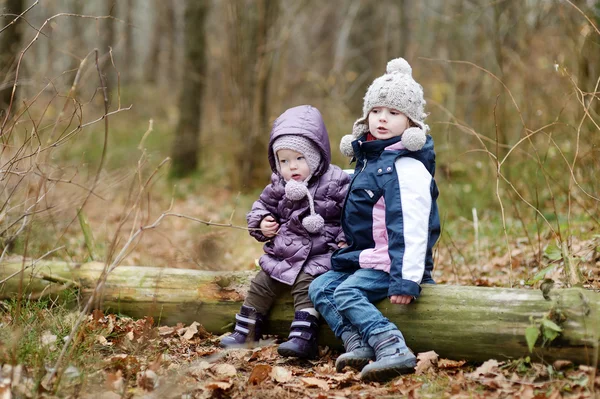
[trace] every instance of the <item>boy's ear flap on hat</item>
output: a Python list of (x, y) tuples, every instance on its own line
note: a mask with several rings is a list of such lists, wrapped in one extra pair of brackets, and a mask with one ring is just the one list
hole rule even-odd
[(367, 122), (366, 118), (360, 118), (354, 123), (353, 127), (352, 136), (356, 139), (360, 138), (360, 137), (369, 132), (368, 122)]
[(352, 134), (343, 136), (340, 142), (340, 150), (342, 153), (344, 155), (351, 158), (354, 156), (354, 151), (352, 146), (352, 142), (357, 139), (366, 134), (369, 130), (368, 126), (365, 118), (360, 118), (354, 123), (353, 127)]

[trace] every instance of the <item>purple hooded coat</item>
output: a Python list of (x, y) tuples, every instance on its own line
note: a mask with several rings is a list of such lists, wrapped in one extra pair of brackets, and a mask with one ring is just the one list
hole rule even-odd
[[(312, 106), (305, 105), (288, 109), (274, 122), (270, 137), (268, 156), (272, 172), (271, 183), (265, 188), (247, 216), (248, 227), (258, 230), (250, 230), (250, 234), (260, 242), (267, 241), (263, 248), (265, 253), (259, 260), (260, 266), (271, 278), (292, 286), (301, 270), (315, 277), (331, 269), (331, 254), (337, 248), (337, 242), (345, 241), (340, 222), (343, 204), (347, 192), (350, 177), (338, 167), (330, 164), (331, 156), (328, 134), (320, 112)], [(275, 155), (272, 148), (274, 142), (278, 137), (290, 134), (299, 135), (311, 140), (319, 150), (321, 155), (321, 162), (308, 183), (308, 189), (314, 200), (315, 211), (324, 218), (325, 227), (320, 231), (311, 235), (302, 224), (302, 219), (310, 214), (309, 203), (306, 197), (298, 201), (293, 201), (285, 196), (285, 179), (277, 172)], [(260, 230), (260, 222), (268, 215), (272, 215), (280, 225), (279, 233), (270, 239), (264, 236)]]

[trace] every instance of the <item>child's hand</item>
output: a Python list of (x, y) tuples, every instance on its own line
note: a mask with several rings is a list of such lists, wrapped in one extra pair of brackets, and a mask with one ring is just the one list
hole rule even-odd
[(260, 228), (263, 235), (268, 238), (275, 236), (280, 226), (279, 225), (272, 216), (269, 215), (264, 218), (263, 219), (260, 224)]
[(348, 246), (346, 242), (344, 241), (340, 241), (340, 243), (339, 241), (337, 245), (338, 247), (339, 248), (344, 248)]
[(408, 295), (392, 295), (390, 298), (390, 302), (393, 304), (405, 304), (403, 305), (410, 304), (410, 303), (413, 299), (413, 297)]

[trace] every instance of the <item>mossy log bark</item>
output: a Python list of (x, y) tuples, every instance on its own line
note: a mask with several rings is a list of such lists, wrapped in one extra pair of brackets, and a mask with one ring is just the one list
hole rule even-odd
[[(544, 298), (541, 291), (535, 290), (438, 285), (425, 287), (419, 300), (408, 306), (390, 304), (387, 300), (380, 302), (377, 307), (401, 329), (412, 349), (417, 352), (435, 350), (440, 356), (457, 360), (482, 361), (492, 358), (500, 360), (519, 358), (530, 355), (525, 337), (526, 328), (550, 312), (563, 314), (564, 318), (560, 325), (564, 331), (549, 346), (541, 348), (541, 337), (531, 358), (547, 360), (565, 359), (581, 364), (598, 364), (598, 352), (600, 328), (600, 293), (578, 288), (554, 289)], [(173, 325), (179, 322), (189, 324), (197, 320), (211, 333), (220, 334), (228, 330), (242, 302), (253, 272), (217, 272), (138, 266), (119, 266), (109, 275), (103, 288), (96, 308), (137, 318), (152, 316), (157, 323)], [(78, 285), (83, 299), (89, 298), (104, 268), (104, 264), (94, 263), (75, 265), (62, 262), (43, 261), (24, 271), (22, 292), (25, 297), (58, 292), (69, 282)], [(294, 313), (291, 297), (287, 296), (276, 302), (269, 317), (266, 333), (286, 336)], [(19, 291), (20, 273), (0, 285), (0, 299), (15, 297)], [(338, 348), (340, 344), (327, 326), (323, 324), (320, 336), (320, 344)], [(0, 281), (22, 269), (23, 263), (5, 263), (0, 266)]]

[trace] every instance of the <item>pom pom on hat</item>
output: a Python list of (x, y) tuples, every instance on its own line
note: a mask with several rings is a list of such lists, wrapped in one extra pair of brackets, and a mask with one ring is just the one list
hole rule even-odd
[(293, 180), (289, 180), (285, 186), (285, 196), (291, 200), (296, 201), (302, 200), (304, 197), (308, 197), (310, 212), (311, 213), (302, 220), (302, 224), (309, 233), (319, 233), (323, 228), (325, 223), (323, 217), (316, 212), (314, 206), (314, 201), (305, 182), (300, 182)]
[(340, 150), (344, 156), (349, 157), (353, 157), (354, 155), (353, 147), (352, 146), (352, 142), (356, 139), (354, 139), (353, 135), (347, 135), (343, 136), (340, 142)]
[(340, 142), (340, 150), (344, 156), (350, 157), (354, 157), (354, 151), (352, 145), (353, 141), (368, 133), (369, 129), (363, 117), (354, 122), (352, 134), (343, 136)]
[(412, 68), (406, 60), (402, 58), (398, 58), (392, 60), (388, 62), (386, 69), (386, 73), (389, 74), (397, 72), (408, 75), (408, 76), (412, 76)]
[(426, 141), (426, 135), (424, 131), (420, 128), (416, 127), (410, 127), (404, 131), (402, 135), (401, 141), (405, 148), (411, 151), (417, 151), (421, 149), (424, 145)]
[(297, 201), (302, 199), (307, 196), (308, 192), (307, 186), (303, 182), (299, 182), (294, 180), (291, 180), (286, 183), (285, 189), (285, 193), (286, 197), (293, 201)]
[(322, 216), (320, 215), (315, 213), (305, 217), (302, 222), (303, 225), (306, 230), (310, 233), (316, 233), (322, 230), (324, 226), (324, 220)]

